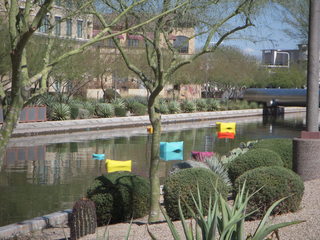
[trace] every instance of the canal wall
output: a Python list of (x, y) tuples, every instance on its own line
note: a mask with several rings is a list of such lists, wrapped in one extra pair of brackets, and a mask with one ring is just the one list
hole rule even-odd
[[(44, 135), (59, 134), (78, 132), (84, 132), (125, 128), (129, 128), (150, 125), (149, 117), (147, 115), (143, 116), (120, 117), (110, 118), (86, 119), (76, 120), (54, 121), (31, 123), (18, 123), (13, 133), (13, 137), (20, 137)], [(258, 116), (263, 114), (263, 109), (247, 109), (245, 110), (233, 110), (227, 111), (205, 112), (187, 113), (164, 115), (161, 116), (161, 120), (162, 124), (170, 124), (187, 122), (198, 121), (203, 121), (217, 119), (230, 119), (254, 116)], [(285, 113), (304, 112), (306, 108), (302, 107), (285, 107)]]

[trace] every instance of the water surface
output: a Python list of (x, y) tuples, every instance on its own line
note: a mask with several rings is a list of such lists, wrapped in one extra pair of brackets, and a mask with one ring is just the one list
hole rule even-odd
[[(147, 177), (149, 166), (150, 135), (147, 135), (145, 128), (136, 128), (96, 132), (98, 133), (80, 133), (72, 135), (57, 135), (53, 136), (13, 139), (0, 170), (0, 226), (6, 225), (72, 207), (74, 201), (85, 195), (86, 190), (95, 177), (105, 172), (104, 161), (95, 160), (91, 158), (92, 153), (105, 153), (108, 158), (118, 160), (133, 160), (133, 173)], [(239, 143), (257, 139), (286, 137), (291, 138), (299, 136), (304, 124), (304, 114), (288, 114), (284, 118), (272, 119), (252, 118), (227, 120), (237, 122), (236, 139), (218, 139), (214, 125), (215, 121), (200, 122), (163, 126), (162, 141), (184, 141), (184, 159), (189, 160), (191, 151), (211, 151), (221, 154), (225, 154), (232, 149), (239, 146)], [(163, 180), (174, 162), (168, 162), (162, 161), (160, 165), (160, 175)]]

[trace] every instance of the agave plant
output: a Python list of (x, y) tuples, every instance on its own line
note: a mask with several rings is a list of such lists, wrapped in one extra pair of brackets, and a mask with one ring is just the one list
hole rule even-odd
[[(254, 240), (263, 240), (271, 233), (281, 228), (291, 225), (300, 223), (304, 221), (297, 221), (287, 222), (271, 225), (267, 224), (271, 213), (276, 206), (286, 198), (283, 198), (275, 202), (268, 210), (256, 229), (253, 235), (249, 234), (246, 238), (244, 227), (245, 218), (249, 216), (253, 213), (246, 213), (246, 208), (249, 200), (255, 193), (249, 195), (249, 193), (245, 191), (245, 182), (231, 207), (221, 195), (216, 196), (217, 201), (213, 202), (211, 198), (209, 200), (209, 207), (207, 216), (204, 215), (199, 189), (197, 199), (192, 195), (193, 200), (196, 207), (196, 213), (189, 206), (189, 209), (193, 217), (191, 221), (195, 220), (195, 227), (191, 226), (187, 222), (183, 215), (181, 207), (180, 198), (178, 202), (180, 216), (183, 229), (183, 237), (181, 237), (176, 228), (162, 207), (160, 208), (166, 220), (171, 232), (173, 239), (178, 240), (182, 239), (193, 240), (212, 240), (216, 239), (221, 240), (243, 240), (247, 239)], [(157, 238), (148, 230), (152, 240)]]
[(168, 104), (164, 101), (162, 102), (160, 102), (159, 105), (159, 112), (162, 114), (168, 114), (169, 112)]
[(51, 108), (50, 113), (50, 118), (53, 120), (66, 120), (70, 119), (71, 115), (71, 109), (69, 105), (62, 103), (54, 103)]
[(211, 170), (219, 176), (225, 182), (227, 186), (231, 186), (231, 182), (229, 178), (227, 169), (224, 165), (216, 156), (211, 156), (213, 157), (207, 158), (205, 160)]
[(207, 103), (205, 99), (197, 99), (196, 102), (196, 107), (198, 111), (206, 111), (207, 109)]
[(180, 103), (177, 101), (172, 101), (168, 103), (169, 113), (173, 114), (180, 113), (181, 111)]
[(220, 109), (221, 107), (221, 105), (219, 101), (215, 99), (210, 98), (208, 99), (207, 100), (207, 111), (216, 111)]
[(114, 116), (114, 106), (113, 108), (112, 104), (102, 103), (98, 103), (96, 106), (96, 114), (98, 117), (102, 117), (109, 118)]
[(188, 113), (195, 112), (197, 110), (197, 106), (195, 102), (191, 100), (185, 100), (182, 104), (182, 108), (184, 112)]
[(111, 103), (114, 107), (125, 108), (125, 102), (124, 100), (120, 98), (116, 98), (116, 99), (111, 100)]

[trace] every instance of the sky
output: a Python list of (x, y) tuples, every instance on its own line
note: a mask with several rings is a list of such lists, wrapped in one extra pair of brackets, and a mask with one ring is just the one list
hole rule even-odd
[(245, 53), (261, 58), (262, 52), (261, 50), (266, 49), (279, 49), (283, 50), (294, 49), (298, 49), (297, 44), (300, 43), (298, 39), (294, 39), (286, 34), (284, 30), (290, 28), (290, 26), (281, 20), (282, 14), (281, 9), (273, 7), (268, 8), (263, 10), (264, 14), (256, 18), (254, 21), (255, 26), (249, 28), (241, 33), (241, 35), (234, 39), (230, 39), (223, 42), (223, 45), (234, 46), (240, 49)]

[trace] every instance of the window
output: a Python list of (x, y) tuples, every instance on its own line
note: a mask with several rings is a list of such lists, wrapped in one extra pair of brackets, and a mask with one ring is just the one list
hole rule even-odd
[(68, 36), (72, 36), (72, 20), (71, 19), (67, 19), (66, 22), (66, 35)]
[(50, 25), (49, 18), (49, 16), (46, 16), (42, 21), (41, 26), (39, 28), (39, 32), (44, 33), (48, 33)]
[(77, 20), (77, 36), (78, 38), (82, 38), (83, 34), (83, 21), (81, 20)]
[(139, 40), (137, 39), (129, 39), (131, 38), (127, 39), (127, 43), (128, 47), (138, 47), (139, 45)]
[(61, 0), (55, 0), (55, 5), (57, 6), (61, 6)]
[(173, 43), (174, 48), (176, 48), (177, 49), (179, 53), (188, 53), (189, 51), (189, 39), (187, 37), (183, 36), (177, 36)]
[(55, 34), (56, 36), (60, 36), (61, 34), (61, 17), (57, 16), (55, 16)]

